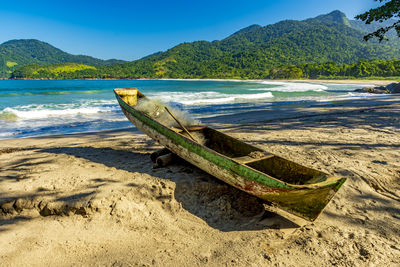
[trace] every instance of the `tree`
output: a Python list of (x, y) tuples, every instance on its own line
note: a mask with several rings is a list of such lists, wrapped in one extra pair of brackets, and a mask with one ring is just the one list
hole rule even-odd
[[(369, 25), (372, 21), (383, 22), (393, 17), (396, 18), (400, 18), (400, 0), (376, 0), (374, 1), (385, 2), (382, 6), (370, 10), (362, 14), (356, 16), (356, 19), (360, 19)], [(386, 27), (382, 27), (375, 31), (364, 36), (364, 40), (367, 41), (373, 37), (377, 37), (381, 43), (381, 41), (387, 38), (386, 33), (390, 30), (394, 28), (400, 38), (400, 19), (391, 25)]]

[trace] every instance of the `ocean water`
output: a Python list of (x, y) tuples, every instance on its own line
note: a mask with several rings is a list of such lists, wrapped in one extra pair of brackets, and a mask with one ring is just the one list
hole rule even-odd
[(318, 84), (266, 81), (188, 81), (166, 80), (6, 80), (0, 80), (0, 139), (15, 138), (106, 130), (132, 127), (131, 123), (126, 119), (118, 105), (112, 90), (115, 88), (136, 87), (148, 97), (157, 98), (170, 105), (189, 112), (193, 117), (198, 119), (226, 114), (231, 114), (248, 111), (268, 109), (296, 102), (321, 102), (370, 97), (370, 94), (352, 92), (361, 85)]

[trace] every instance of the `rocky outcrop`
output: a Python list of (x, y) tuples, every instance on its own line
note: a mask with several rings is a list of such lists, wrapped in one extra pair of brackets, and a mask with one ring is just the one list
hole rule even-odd
[(388, 93), (395, 94), (399, 94), (400, 92), (400, 83), (393, 83), (388, 85), (387, 84), (386, 89), (390, 92)]
[(361, 92), (379, 94), (400, 94), (400, 83), (393, 83), (386, 86), (372, 87), (365, 87), (360, 89), (356, 89), (355, 92)]
[(355, 92), (369, 93), (380, 94), (388, 94), (389, 92), (386, 88), (381, 86), (382, 87), (365, 87), (360, 89), (356, 89)]

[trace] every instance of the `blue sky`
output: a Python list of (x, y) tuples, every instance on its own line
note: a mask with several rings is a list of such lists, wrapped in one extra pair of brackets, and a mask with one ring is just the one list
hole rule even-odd
[(0, 1), (0, 43), (13, 39), (38, 39), (49, 43), (69, 53), (76, 54), (84, 54), (104, 59), (115, 58), (127, 60), (134, 60), (155, 52), (166, 50), (180, 43), (198, 40), (221, 40), (236, 31), (252, 24), (259, 24), (263, 26), (287, 19), (301, 20), (330, 12), (337, 9), (342, 11), (350, 18), (377, 5), (373, 0), (240, 0), (164, 1), (157, 0), (127, 1), (116, 0), (110, 1), (99, 0), (95, 1), (58, 0), (46, 1), (20, 0), (16, 1)]

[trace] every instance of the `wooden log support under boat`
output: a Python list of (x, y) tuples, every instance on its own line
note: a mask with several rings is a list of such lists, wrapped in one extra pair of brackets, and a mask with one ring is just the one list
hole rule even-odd
[(175, 161), (177, 156), (172, 153), (169, 153), (161, 156), (160, 156), (157, 158), (155, 163), (156, 163), (155, 167), (164, 167), (169, 165)]
[(158, 150), (154, 152), (150, 155), (151, 160), (155, 163), (156, 163), (157, 158), (164, 155), (171, 153), (171, 151), (165, 148)]
[(347, 179), (332, 176), (317, 170), (312, 169), (261, 150), (254, 146), (245, 143), (216, 130), (202, 125), (185, 127), (190, 134), (197, 137), (194, 141), (184, 130), (163, 125), (148, 113), (139, 110), (135, 108), (137, 104), (147, 99), (140, 91), (135, 88), (114, 89), (117, 99), (126, 117), (140, 130), (172, 152), (182, 158), (219, 179), (250, 194), (258, 197), (273, 204), (286, 211), (311, 221), (315, 220), (345, 181)]

